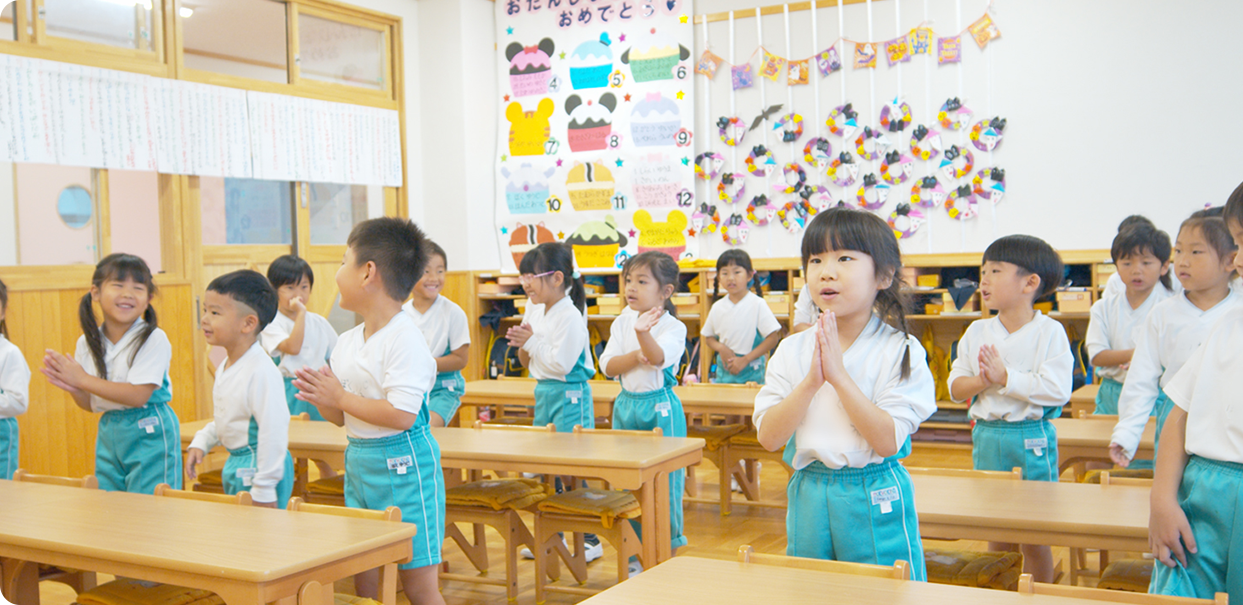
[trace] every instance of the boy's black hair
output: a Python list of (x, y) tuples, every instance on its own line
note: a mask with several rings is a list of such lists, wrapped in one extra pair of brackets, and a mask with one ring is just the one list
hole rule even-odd
[[(714, 297), (720, 298), (719, 287), (719, 274), (722, 269), (732, 265), (740, 267), (750, 274), (754, 273), (751, 257), (744, 250), (736, 248), (731, 248), (722, 253), (718, 258), (716, 265), (716, 276), (714, 279)], [(752, 276), (749, 279), (757, 295), (762, 296), (762, 292), (759, 280)]]
[(1224, 207), (1223, 218), (1226, 222), (1228, 227), (1231, 222), (1233, 222), (1243, 226), (1243, 182), (1230, 194), (1227, 202)]
[[(1167, 233), (1144, 224), (1134, 224), (1129, 227), (1121, 229), (1113, 241), (1111, 249), (1111, 257), (1115, 264), (1124, 259), (1131, 256), (1141, 256), (1147, 253), (1151, 254), (1163, 263), (1169, 262), (1172, 250), (1171, 242)], [(1172, 291), (1172, 282), (1168, 271), (1160, 277), (1160, 281), (1168, 290)]]
[(254, 270), (239, 270), (212, 279), (206, 290), (227, 296), (245, 305), (254, 312), (259, 322), (256, 336), (273, 320), (277, 312), (278, 300), (276, 291), (263, 275)]
[(411, 220), (394, 217), (382, 217), (364, 221), (353, 227), (346, 245), (353, 250), (356, 265), (360, 266), (368, 262), (374, 263), (384, 284), (386, 294), (395, 301), (401, 302), (406, 300), (415, 285), (422, 276), (428, 257), (428, 238)]
[(996, 240), (988, 246), (983, 256), (983, 262), (1006, 262), (1019, 267), (1021, 276), (1036, 274), (1040, 279), (1040, 287), (1033, 299), (1033, 303), (1053, 293), (1062, 281), (1064, 269), (1063, 261), (1055, 250), (1045, 241), (1037, 237), (1026, 235), (1009, 235)]
[(1224, 220), (1218, 216), (1201, 216), (1202, 211), (1198, 211), (1180, 225), (1179, 234), (1186, 230), (1198, 230), (1204, 239), (1214, 251), (1220, 260), (1235, 252), (1237, 248)]
[[(6, 311), (7, 316), (8, 296), (8, 292), (6, 284), (0, 279), (0, 311)], [(0, 334), (6, 338), (10, 337), (9, 336), (5, 319), (0, 319)]]
[(308, 280), (309, 284), (312, 288), (314, 284), (314, 273), (308, 262), (301, 258), (294, 255), (284, 255), (272, 261), (267, 272), (267, 278), (273, 288), (277, 289), (286, 285), (297, 285), (304, 275)]
[(429, 239), (427, 240), (428, 252), (428, 256), (440, 256), (444, 261), (447, 266), (447, 255), (444, 249), (439, 244)]
[(586, 314), (586, 308), (585, 285), (581, 274), (575, 276), (574, 257), (571, 245), (559, 242), (546, 242), (537, 246), (523, 255), (519, 267), (520, 274), (536, 275), (552, 271), (562, 273), (563, 285), (568, 291), (572, 304), (581, 312)]
[(1193, 212), (1189, 218), (1224, 218), (1224, 206), (1212, 206)]
[(1133, 214), (1125, 218), (1118, 224), (1118, 233), (1129, 227), (1136, 225), (1143, 225), (1156, 229), (1155, 224), (1145, 216), (1137, 214)]

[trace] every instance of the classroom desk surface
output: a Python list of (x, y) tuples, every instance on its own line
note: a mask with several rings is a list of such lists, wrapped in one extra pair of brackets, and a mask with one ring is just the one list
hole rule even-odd
[[(1081, 465), (1089, 461), (1100, 461), (1112, 464), (1109, 455), (1109, 445), (1118, 416), (1102, 415), (1080, 419), (1072, 418), (1059, 418), (1051, 421), (1057, 432), (1059, 455), (1059, 470), (1063, 471), (1072, 465)], [(1155, 419), (1149, 418), (1136, 451), (1136, 459), (1153, 459), (1155, 451)]]
[[(614, 487), (634, 491), (642, 509), (644, 558), (661, 562), (670, 556), (668, 481), (664, 480), (668, 473), (700, 462), (704, 440), (695, 438), (654, 438), (642, 435), (549, 433), (517, 430), (461, 428), (432, 428), (441, 451), (442, 467), (453, 468), (560, 474), (604, 479)], [(294, 457), (325, 460), (338, 469), (343, 462), (347, 439), (344, 429), (327, 422), (296, 421), (290, 423), (289, 450)], [(188, 444), (194, 433), (209, 421), (201, 420), (181, 424), (183, 444)]]
[(1099, 388), (1099, 384), (1087, 384), (1074, 391), (1071, 396), (1069, 403), (1071, 417), (1075, 416), (1078, 410), (1082, 409), (1087, 411), (1090, 415), (1095, 409), (1095, 401)]
[(0, 556), (210, 590), (220, 595), (230, 605), (269, 603), (296, 595), (302, 584), (313, 579), (325, 584), (367, 570), (407, 559), (411, 553), (411, 538), (416, 532), (415, 525), (161, 497), (20, 482), (0, 481), (0, 502), (4, 503), (0, 521)]
[(701, 558), (693, 556), (679, 556), (583, 601), (583, 605), (607, 605), (709, 603), (716, 605), (753, 605), (757, 603), (805, 604), (809, 605), (830, 602), (857, 605), (1100, 605), (1103, 601), (1074, 599), (919, 582), (913, 582), (759, 564)]
[(1149, 491), (1146, 487), (1055, 482), (1021, 481), (991, 478), (969, 478), (912, 474), (921, 535), (933, 538), (986, 540), (990, 541), (1145, 552), (1148, 548)]

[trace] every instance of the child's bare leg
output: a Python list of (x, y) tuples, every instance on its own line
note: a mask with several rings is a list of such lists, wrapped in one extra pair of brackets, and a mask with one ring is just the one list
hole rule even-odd
[(379, 600), (378, 592), (379, 574), (379, 569), (374, 569), (356, 574), (354, 577), (355, 594), (361, 597)]
[(1024, 571), (1031, 574), (1036, 582), (1052, 583), (1054, 579), (1054, 570), (1051, 547), (1042, 545), (1021, 545), (1020, 549), (1024, 557)]
[(434, 412), (429, 412), (429, 425), (432, 427), (446, 427), (446, 420), (439, 415), (438, 413)]
[(317, 468), (320, 478), (332, 478), (337, 476), (339, 474), (327, 462), (320, 460), (315, 460), (313, 461)]
[(445, 602), (440, 592), (438, 581), (439, 564), (419, 568), (399, 570), (398, 574), (405, 594), (412, 605), (444, 605)]

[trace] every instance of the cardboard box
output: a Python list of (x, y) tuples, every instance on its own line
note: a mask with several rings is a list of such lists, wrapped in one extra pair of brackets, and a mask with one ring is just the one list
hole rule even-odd
[(978, 297), (974, 295), (959, 309), (955, 304), (953, 298), (948, 291), (942, 294), (942, 314), (957, 314), (974, 313), (979, 311), (978, 304)]
[(698, 305), (698, 296), (693, 294), (675, 294), (670, 299), (674, 305), (679, 307), (687, 305)]
[(943, 304), (939, 303), (929, 303), (925, 305), (924, 310), (924, 314), (929, 315), (938, 315), (942, 314), (943, 308)]
[(597, 305), (599, 308), (599, 314), (604, 315), (619, 315), (625, 305), (624, 300), (618, 296), (614, 295), (608, 295), (597, 298)]
[(921, 274), (917, 276), (915, 285), (922, 288), (939, 288), (941, 285), (941, 277), (940, 273)]
[(518, 276), (501, 276), (497, 278), (497, 283), (500, 285), (517, 286), (522, 285)]
[(796, 291), (801, 290), (805, 283), (805, 278), (800, 276), (796, 276), (791, 279), (791, 290)]
[(763, 297), (773, 314), (787, 315), (791, 312), (789, 308), (790, 294), (783, 292), (767, 293)]
[(1090, 293), (1085, 290), (1077, 289), (1075, 290), (1060, 290), (1056, 293), (1057, 307), (1059, 312), (1066, 313), (1083, 313), (1090, 312), (1092, 301)]
[(477, 294), (504, 295), (513, 294), (517, 288), (517, 286), (505, 285), (489, 282), (484, 282), (477, 285)]

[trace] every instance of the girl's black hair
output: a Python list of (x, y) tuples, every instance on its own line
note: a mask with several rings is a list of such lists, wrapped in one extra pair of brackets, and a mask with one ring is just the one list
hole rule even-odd
[(1231, 221), (1243, 226), (1243, 184), (1239, 184), (1230, 195), (1223, 209), (1223, 219), (1227, 221), (1227, 227)]
[(574, 306), (586, 315), (586, 301), (584, 283), (581, 275), (575, 277), (575, 272), (573, 264), (573, 253), (570, 245), (558, 242), (547, 242), (539, 245), (523, 255), (519, 268), (520, 274), (531, 274), (535, 275), (551, 271), (560, 272), (563, 276), (563, 283), (569, 287), (569, 295)]
[[(627, 279), (631, 271), (646, 267), (662, 289), (668, 285), (673, 285), (675, 293), (680, 283), (679, 278), (680, 271), (676, 261), (667, 254), (659, 251), (646, 251), (628, 259), (623, 266), (622, 273), (623, 279)], [(664, 299), (664, 309), (672, 316), (677, 317), (677, 310), (670, 297)]]
[[(129, 355), (129, 363), (133, 363), (134, 358), (150, 336), (158, 327), (157, 313), (150, 302), (157, 292), (149, 267), (139, 256), (121, 253), (115, 253), (107, 256), (98, 263), (92, 278), (92, 286), (97, 289), (101, 288), (105, 281), (124, 281), (129, 279), (142, 284), (147, 288), (149, 295), (148, 304), (142, 318), (146, 323)], [(91, 293), (89, 292), (81, 298), (79, 306), (79, 320), (99, 378), (107, 380), (108, 375), (104, 355), (104, 346), (99, 326), (93, 310)]]
[[(1115, 264), (1124, 259), (1131, 256), (1141, 256), (1147, 253), (1151, 254), (1163, 263), (1169, 262), (1172, 249), (1171, 241), (1167, 233), (1144, 224), (1134, 224), (1128, 227), (1121, 229), (1113, 241), (1111, 249), (1111, 257)], [(1168, 271), (1160, 277), (1160, 282), (1172, 293), (1172, 282)]]
[(720, 298), (719, 289), (719, 274), (722, 269), (731, 265), (741, 267), (751, 275), (750, 280), (757, 295), (762, 296), (762, 291), (758, 280), (754, 278), (754, 270), (750, 256), (743, 250), (736, 248), (731, 248), (722, 253), (719, 257), (716, 266), (716, 276), (714, 279), (714, 298)]
[(284, 255), (272, 261), (267, 272), (267, 278), (274, 290), (286, 285), (297, 285), (305, 275), (309, 283), (312, 288), (314, 284), (314, 272), (307, 261), (294, 255)]
[[(1218, 216), (1206, 216), (1198, 215), (1200, 211), (1180, 224), (1179, 234), (1188, 229), (1197, 229), (1209, 245), (1218, 256), (1219, 262), (1230, 254), (1236, 252), (1237, 248), (1224, 220)], [(1235, 272), (1231, 268), (1231, 273)]]
[[(8, 299), (8, 293), (6, 284), (0, 279), (0, 311), (7, 311)], [(9, 338), (6, 321), (5, 319), (0, 319), (0, 335), (4, 336), (6, 339)]]
[[(873, 259), (877, 281), (891, 280), (889, 287), (878, 291), (873, 304), (874, 312), (884, 321), (905, 334), (909, 340), (910, 332), (906, 317), (908, 303), (907, 296), (903, 289), (901, 252), (892, 230), (885, 221), (873, 213), (842, 206), (828, 209), (817, 214), (806, 228), (802, 241), (801, 252), (804, 274), (806, 275), (808, 262), (812, 256), (834, 251), (850, 250), (868, 255)], [(911, 369), (909, 342), (903, 354), (901, 373), (902, 380), (909, 379)]]
[(428, 255), (429, 257), (434, 255), (441, 257), (447, 266), (447, 255), (442, 247), (435, 242), (430, 240), (427, 241)]

